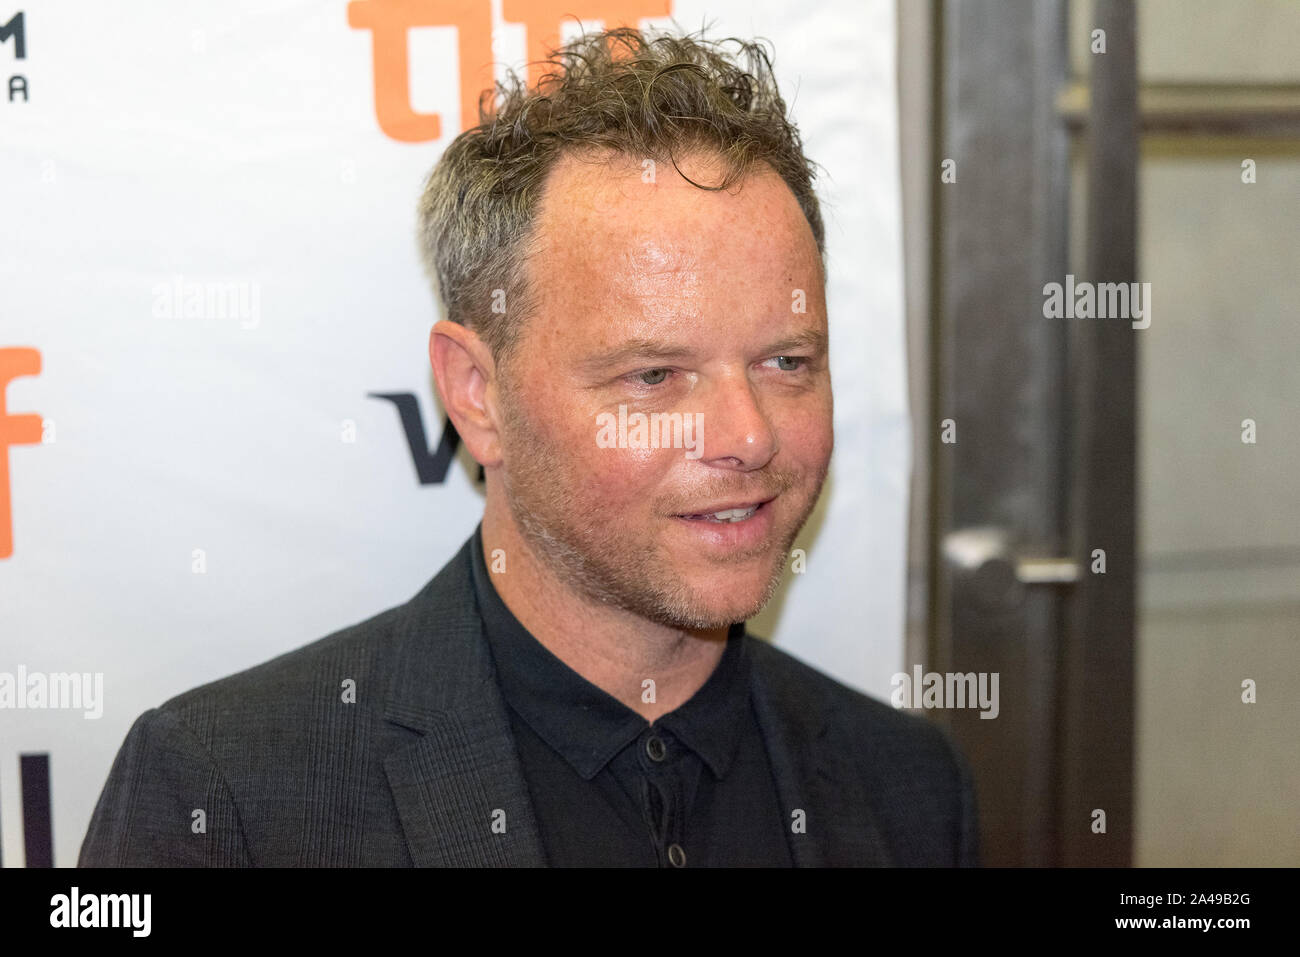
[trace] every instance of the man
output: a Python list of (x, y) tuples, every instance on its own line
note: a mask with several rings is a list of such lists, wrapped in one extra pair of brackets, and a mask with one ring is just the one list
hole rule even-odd
[(858, 694), (745, 633), (744, 622), (769, 601), (826, 478), (833, 442), (821, 221), (807, 163), (760, 49), (746, 45), (748, 71), (701, 41), (618, 30), (572, 43), (536, 90), (513, 84), (495, 114), (451, 144), (430, 176), (421, 205), (421, 241), (449, 318), (433, 327), (429, 351), (440, 400), (486, 477), (486, 509), (476, 534), (412, 601), (261, 666), (181, 695), (138, 719), (118, 756), (82, 847), (82, 865), (591, 865), (614, 866), (967, 865), (977, 862), (974, 802), (967, 767), (937, 727)]

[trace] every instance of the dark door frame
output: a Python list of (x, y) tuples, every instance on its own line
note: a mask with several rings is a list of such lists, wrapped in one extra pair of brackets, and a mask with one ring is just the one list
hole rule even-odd
[[(936, 672), (999, 674), (999, 717), (990, 721), (971, 708), (937, 711), (973, 765), (981, 809), (983, 861), (991, 865), (1128, 865), (1132, 861), (1134, 684), (1136, 337), (1128, 323), (1045, 319), (1043, 286), (1071, 273), (1068, 244), (1070, 126), (1058, 103), (1068, 85), (1067, 0), (935, 0), (932, 9), (934, 120), (932, 137), (930, 338), (925, 457), (929, 519), (925, 554), (928, 668)], [(1107, 53), (1094, 59), (1088, 128), (1089, 174), (1087, 260), (1077, 280), (1129, 282), (1136, 278), (1136, 75), (1133, 7), (1127, 0), (1097, 0), (1093, 20), (1107, 35)], [(1105, 573), (1093, 573), (1096, 548), (1106, 551)], [(954, 160), (955, 182), (940, 177), (943, 161)]]

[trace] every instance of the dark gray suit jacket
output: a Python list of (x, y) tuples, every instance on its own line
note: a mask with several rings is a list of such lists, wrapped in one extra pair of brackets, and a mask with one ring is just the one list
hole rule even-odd
[[(133, 725), (113, 765), (81, 850), (79, 866), (527, 866), (547, 863), (473, 594), (470, 542), (409, 602), (254, 668), (194, 689), (144, 713)], [(792, 826), (801, 810), (804, 832), (789, 834), (796, 865), (972, 865), (978, 862), (974, 794), (967, 765), (937, 726), (855, 692), (748, 634), (753, 653), (755, 709), (767, 744), (781, 804)], [(355, 681), (355, 704), (343, 701), (347, 679)]]

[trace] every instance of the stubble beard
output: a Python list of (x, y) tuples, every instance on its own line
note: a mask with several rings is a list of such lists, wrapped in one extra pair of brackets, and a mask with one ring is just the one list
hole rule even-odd
[[(615, 606), (665, 626), (681, 630), (716, 630), (753, 617), (772, 599), (782, 580), (791, 546), (813, 510), (827, 474), (823, 467), (801, 507), (798, 520), (775, 530), (780, 546), (769, 551), (771, 568), (761, 594), (752, 600), (721, 604), (687, 582), (657, 542), (645, 543), (615, 515), (595, 511), (580, 496), (582, 476), (570, 473), (564, 449), (547, 441), (542, 430), (534, 428), (516, 402), (501, 395), (506, 418), (503, 446), (507, 451), (502, 476), (504, 491), (514, 522), (537, 559), (568, 588), (591, 603)], [(770, 487), (781, 492), (787, 506), (800, 486), (798, 476), (785, 472), (769, 475)], [(747, 552), (734, 552), (728, 561), (746, 564), (763, 551), (761, 546)], [(652, 515), (664, 514), (661, 508), (651, 508)]]

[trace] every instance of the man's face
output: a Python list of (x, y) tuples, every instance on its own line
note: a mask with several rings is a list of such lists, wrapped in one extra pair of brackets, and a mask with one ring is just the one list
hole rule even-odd
[[(548, 178), (537, 220), (537, 253), (527, 265), (540, 301), (503, 376), (502, 480), (515, 522), (541, 560), (575, 591), (671, 627), (712, 630), (754, 616), (777, 588), (792, 544), (814, 506), (826, 475), (833, 442), (826, 314), (816, 243), (794, 196), (776, 173), (766, 166), (726, 192), (700, 190), (662, 162), (653, 183), (644, 182), (641, 164), (585, 162), (566, 156)], [(649, 447), (638, 439), (635, 416), (669, 413), (702, 427), (698, 435), (668, 430), (695, 448)], [(698, 183), (718, 183), (722, 173), (706, 159), (679, 161), (682, 171)], [(757, 509), (741, 522), (723, 522), (694, 516), (730, 506)], [(625, 442), (617, 435), (621, 404), (629, 424)]]

